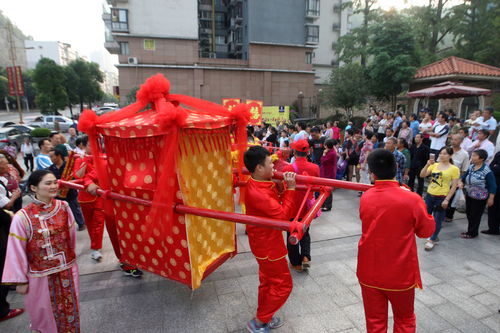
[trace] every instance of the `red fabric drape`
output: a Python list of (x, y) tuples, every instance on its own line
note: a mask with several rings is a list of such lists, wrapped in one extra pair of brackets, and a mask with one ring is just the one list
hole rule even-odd
[[(100, 185), (104, 190), (109, 190), (109, 183), (106, 171), (106, 161), (98, 154), (99, 150), (97, 125), (118, 121), (132, 117), (151, 104), (153, 109), (159, 113), (157, 118), (161, 131), (168, 131), (170, 135), (164, 135), (164, 152), (160, 163), (163, 167), (159, 174), (147, 229), (150, 234), (155, 227), (164, 235), (168, 235), (172, 232), (173, 207), (175, 192), (175, 185), (178, 139), (181, 128), (185, 127), (188, 111), (178, 104), (183, 104), (192, 108), (195, 113), (208, 115), (228, 117), (235, 121), (235, 138), (239, 153), (239, 161), (238, 166), (241, 172), (243, 164), (243, 155), (246, 149), (246, 127), (250, 119), (250, 113), (248, 105), (240, 104), (231, 111), (215, 103), (179, 94), (169, 94), (170, 82), (161, 74), (157, 74), (147, 79), (136, 94), (137, 101), (121, 110), (98, 117), (92, 110), (85, 110), (81, 115), (78, 126), (79, 130), (88, 134)], [(112, 212), (112, 206), (107, 199), (107, 212)]]

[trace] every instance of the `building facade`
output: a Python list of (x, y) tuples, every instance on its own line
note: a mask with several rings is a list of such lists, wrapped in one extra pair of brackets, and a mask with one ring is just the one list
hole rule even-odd
[(42, 58), (48, 58), (54, 60), (58, 65), (65, 66), (70, 62), (81, 57), (80, 56), (77, 51), (73, 50), (70, 44), (57, 41), (43, 41), (25, 40), (24, 45), (26, 52), (27, 67), (31, 69), (35, 68), (38, 62)]
[(306, 116), (314, 109), (310, 102), (315, 94), (314, 85), (314, 74), (311, 55), (317, 44), (308, 42), (306, 14), (306, 0), (189, 0), (108, 0), (110, 7), (103, 15), (106, 27), (106, 47), (108, 51), (119, 55), (120, 100), (124, 105), (130, 91), (154, 73), (162, 73), (171, 81), (173, 92), (205, 99), (220, 103), (222, 98), (234, 98), (263, 100), (265, 105), (290, 105), (302, 100), (300, 114)]

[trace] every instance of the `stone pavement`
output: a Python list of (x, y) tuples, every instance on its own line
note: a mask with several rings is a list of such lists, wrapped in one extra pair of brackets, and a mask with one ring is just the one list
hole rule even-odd
[[(245, 332), (245, 322), (254, 315), (257, 301), (258, 271), (256, 262), (249, 250), (243, 227), (238, 225), (238, 243), (240, 254), (223, 265), (203, 282), (201, 288), (193, 292), (181, 284), (147, 273), (139, 280), (126, 277), (119, 271), (108, 239), (105, 239), (104, 262), (96, 264), (89, 257), (87, 232), (78, 232), (78, 259), (81, 276), (81, 325), (83, 333), (106, 332)], [(417, 240), (424, 290), (416, 290), (417, 332), (456, 332), (473, 333), (500, 332), (500, 237), (483, 235), (469, 241), (457, 237), (467, 224), (464, 215), (457, 213), (455, 221), (445, 224), (440, 236), (441, 242), (431, 253), (423, 251), (423, 240)], [(315, 221), (311, 231), (313, 264), (308, 274), (292, 272), (294, 283), (292, 295), (280, 312), (287, 323), (275, 333), (366, 332), (360, 289), (355, 275), (357, 248), (361, 228), (357, 213), (359, 201), (355, 191), (337, 190), (334, 194), (334, 211), (324, 214)], [(0, 324), (0, 332), (28, 332), (28, 316), (24, 315)], [(13, 292), (8, 295), (12, 306), (22, 306), (22, 298)]]

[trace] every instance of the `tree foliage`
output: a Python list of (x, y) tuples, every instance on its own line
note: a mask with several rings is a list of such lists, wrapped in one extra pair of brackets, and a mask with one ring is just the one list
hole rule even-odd
[(73, 70), (76, 75), (76, 81), (73, 83), (76, 95), (78, 96), (78, 100), (82, 111), (84, 102), (87, 102), (91, 106), (92, 102), (100, 100), (104, 95), (99, 83), (103, 83), (103, 75), (99, 68), (99, 65), (93, 62), (87, 62), (78, 58), (67, 65)]
[(56, 114), (59, 109), (64, 109), (68, 102), (68, 97), (64, 85), (65, 76), (63, 67), (56, 64), (53, 60), (46, 58), (42, 58), (37, 64), (33, 76), (35, 86), (37, 93), (35, 100), (37, 105), (43, 114)]
[(347, 116), (350, 116), (350, 112), (354, 106), (355, 107), (365, 102), (365, 97), (367, 93), (367, 85), (364, 71), (361, 65), (356, 63), (352, 63), (338, 68), (334, 68), (331, 73), (328, 86), (322, 91), (322, 98), (325, 104), (335, 107), (339, 107), (344, 109)]
[(467, 0), (464, 4), (453, 7), (453, 10), (456, 16), (461, 17), (454, 30), (454, 45), (457, 55), (464, 58), (499, 67), (500, 65), (500, 1), (482, 0)]
[(373, 33), (369, 53), (374, 57), (367, 69), (368, 76), (371, 82), (371, 93), (380, 99), (386, 99), (391, 101), (393, 110), (395, 110), (396, 102), (396, 96), (402, 92), (404, 84), (409, 82), (416, 71), (419, 61), (416, 49), (414, 36), (412, 32), (412, 28), (408, 23), (403, 16), (393, 11), (385, 13), (383, 17), (372, 27)]

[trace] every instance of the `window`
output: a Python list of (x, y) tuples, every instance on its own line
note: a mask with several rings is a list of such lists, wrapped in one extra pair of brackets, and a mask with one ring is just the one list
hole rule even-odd
[(120, 52), (121, 55), (128, 55), (129, 53), (129, 43), (127, 42), (119, 42)]
[(212, 17), (212, 12), (210, 11), (204, 11), (204, 10), (199, 12), (200, 14), (200, 18), (203, 19), (211, 19)]
[(128, 31), (128, 10), (125, 9), (113, 8), (111, 10), (111, 26), (113, 31)]
[(306, 0), (306, 16), (318, 16), (320, 15), (320, 11), (319, 0)]
[(315, 25), (306, 25), (306, 43), (312, 43), (317, 44), (319, 41), (319, 26)]
[(307, 52), (305, 53), (306, 57), (306, 64), (312, 64), (313, 54), (313, 52)]
[(217, 35), (215, 38), (215, 43), (219, 45), (224, 45), (226, 44), (225, 40), (225, 36), (221, 36)]
[(155, 51), (155, 40), (151, 39), (144, 39), (144, 50), (151, 51)]

